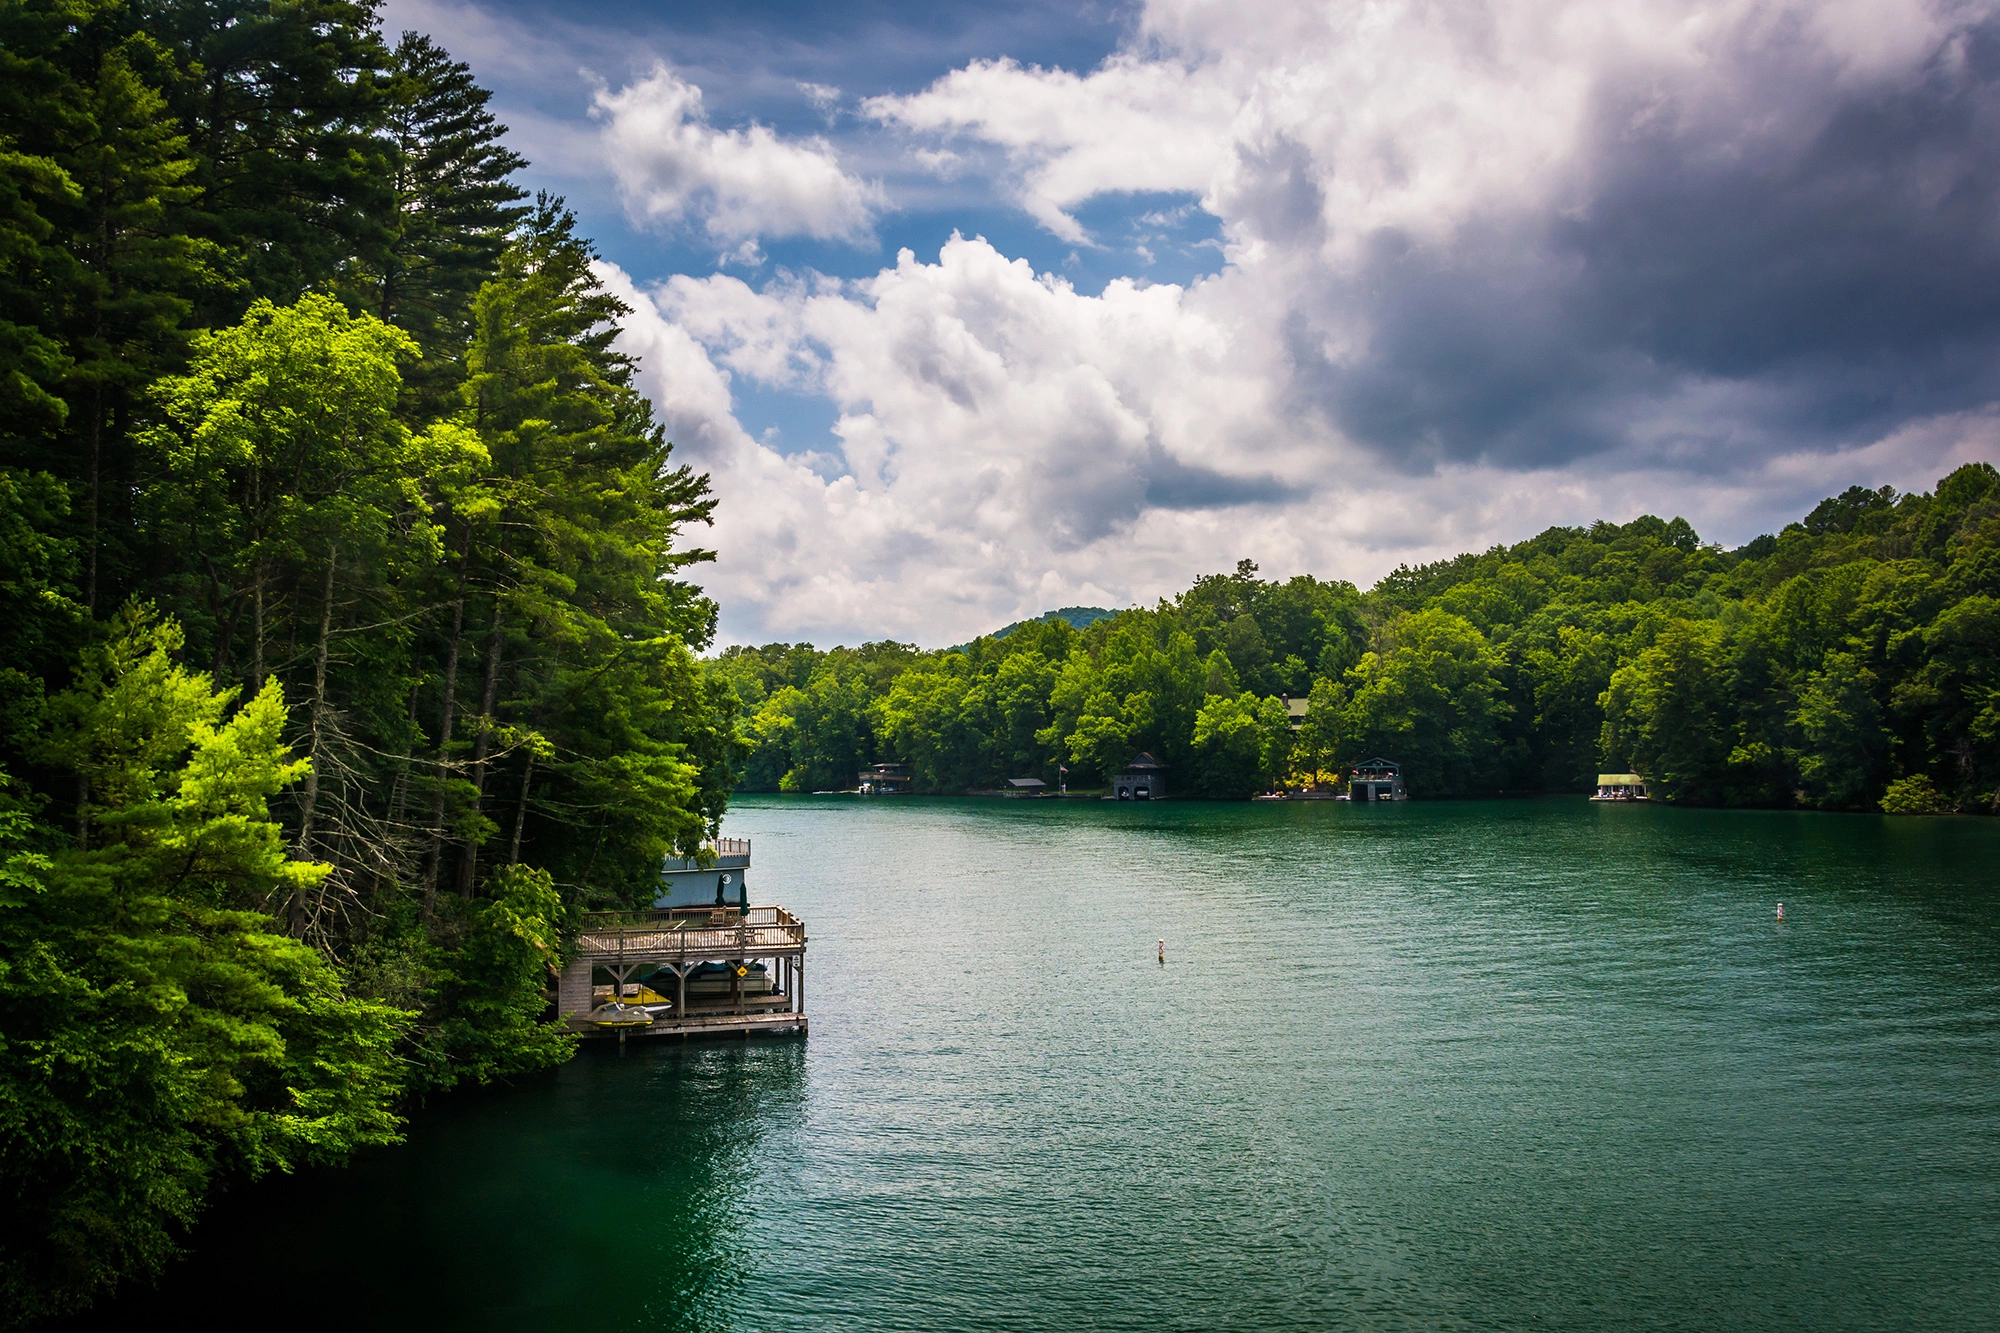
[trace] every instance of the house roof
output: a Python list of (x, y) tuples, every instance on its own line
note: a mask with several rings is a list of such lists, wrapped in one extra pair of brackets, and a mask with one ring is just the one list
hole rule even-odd
[(1018, 789), (1034, 789), (1046, 787), (1044, 780), (1036, 778), (1011, 778), (1007, 780), (1009, 786)]
[(1125, 767), (1125, 771), (1129, 772), (1138, 771), (1155, 771), (1164, 770), (1169, 767), (1147, 752), (1141, 752), (1130, 761)]
[(1597, 786), (1630, 786), (1645, 785), (1645, 779), (1636, 773), (1599, 773), (1597, 777)]

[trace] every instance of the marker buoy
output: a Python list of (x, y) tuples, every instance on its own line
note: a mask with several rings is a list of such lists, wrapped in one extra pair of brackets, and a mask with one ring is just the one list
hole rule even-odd
[(1776, 919), (1782, 921), (1785, 917), (1784, 904), (1781, 902), (1777, 904), (1776, 915)]
[(1158, 945), (1158, 958), (1160, 963), (1164, 965), (1165, 959), (1164, 939), (1160, 939)]

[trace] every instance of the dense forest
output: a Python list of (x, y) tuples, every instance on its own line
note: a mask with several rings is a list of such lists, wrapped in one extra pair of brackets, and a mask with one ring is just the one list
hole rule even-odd
[[(1986, 463), (1960, 467), (1926, 495), (1853, 487), (1782, 531), (1732, 551), (1705, 544), (1681, 518), (1551, 529), (1521, 544), (1398, 571), (1369, 591), (1305, 576), (1264, 582), (1252, 561), (1199, 580), (1175, 599), (1075, 628), (1058, 616), (940, 653), (887, 642), (820, 652), (805, 644), (728, 649), (705, 667), (734, 693), (749, 754), (740, 773), (753, 790), (841, 790), (869, 762), (909, 762), (919, 790), (953, 794), (1024, 775), (1089, 788), (1144, 749), (1170, 765), (1169, 788), (1214, 798), (1327, 781), (1355, 761), (1380, 755), (1401, 762), (1414, 797), (1589, 790), (1598, 770), (1639, 771), (1671, 802), (1905, 812), (1992, 811), (2000, 784), (2000, 475)], [(1295, 729), (1285, 698), (1310, 701)]]
[(715, 611), (684, 571), (707, 555), (678, 536), (711, 512), (706, 479), (677, 466), (614, 341), (624, 309), (592, 276), (593, 251), (560, 199), (524, 196), (514, 155), (467, 68), (423, 35), (383, 36), (371, 3), (322, 0), (0, 0), (0, 1322), (35, 1323), (161, 1266), (216, 1187), (394, 1139), (412, 1098), (561, 1061), (571, 1040), (543, 1020), (549, 969), (577, 910), (649, 900), (664, 853), (692, 853), (717, 825), (733, 778), (733, 699), (697, 667)]

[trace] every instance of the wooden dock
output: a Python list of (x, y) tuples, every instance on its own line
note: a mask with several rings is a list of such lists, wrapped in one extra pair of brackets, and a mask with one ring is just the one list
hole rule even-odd
[[(583, 1035), (594, 1037), (748, 1035), (759, 1032), (807, 1032), (804, 1002), (806, 934), (803, 922), (781, 906), (748, 908), (711, 908), (587, 914), (560, 980), (557, 1011), (561, 1019)], [(603, 1029), (589, 1023), (586, 1016), (601, 1000), (591, 978), (597, 969), (611, 975), (613, 995), (625, 993), (635, 972), (650, 971), (649, 985), (658, 993), (661, 971), (673, 976), (672, 1009), (647, 1026)], [(732, 982), (729, 995), (688, 997), (685, 989), (689, 974), (704, 963), (723, 963)], [(774, 986), (769, 994), (746, 994), (741, 985), (751, 962), (763, 962)]]

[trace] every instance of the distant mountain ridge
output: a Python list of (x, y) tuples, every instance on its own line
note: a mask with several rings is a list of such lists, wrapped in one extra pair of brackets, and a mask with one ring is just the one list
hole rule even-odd
[(1004, 639), (1026, 626), (1058, 620), (1067, 621), (1073, 628), (1081, 630), (1096, 621), (1116, 615), (1115, 611), (1094, 607), (1066, 607), (1056, 610), (1048, 611), (1037, 617), (1012, 623), (990, 635), (994, 639)]

